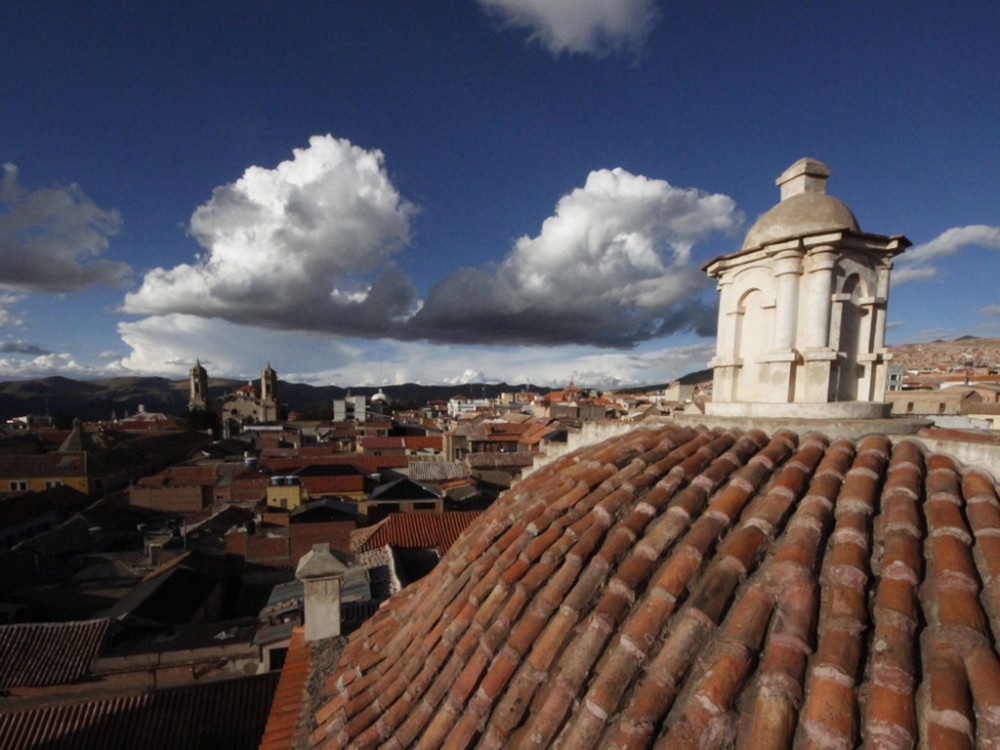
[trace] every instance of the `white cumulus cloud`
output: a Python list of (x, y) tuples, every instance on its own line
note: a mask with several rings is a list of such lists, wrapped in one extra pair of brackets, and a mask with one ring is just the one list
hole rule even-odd
[(894, 285), (915, 281), (930, 279), (937, 274), (937, 268), (930, 262), (937, 259), (952, 256), (967, 247), (980, 247), (988, 249), (1000, 249), (1000, 227), (987, 225), (970, 225), (950, 228), (928, 242), (915, 245), (899, 258), (897, 269), (893, 271), (891, 278)]
[(0, 292), (0, 328), (15, 328), (24, 325), (24, 318), (21, 313), (9, 309), (19, 303), (24, 299), (24, 295), (12, 293), (4, 293)]
[[(572, 380), (582, 387), (608, 388), (663, 382), (703, 367), (714, 353), (714, 343), (708, 340), (666, 349), (652, 341), (626, 353), (584, 345), (511, 346), (434, 345), (423, 342), (373, 341), (343, 342), (314, 334), (277, 331), (236, 325), (217, 319), (172, 314), (119, 324), (119, 332), (130, 354), (113, 362), (102, 362), (88, 377), (144, 373), (183, 379), (198, 358), (213, 377), (255, 378), (269, 360), (282, 380), (320, 385), (375, 386), (412, 382), (425, 384), (516, 383), (532, 382), (546, 387), (562, 387)], [(25, 361), (0, 371), (19, 374), (27, 371)], [(41, 372), (42, 358), (33, 363), (33, 372)]]
[(11, 379), (20, 379), (41, 378), (55, 375), (79, 379), (93, 379), (120, 373), (95, 367), (80, 362), (70, 353), (62, 352), (60, 353), (46, 353), (29, 358), (16, 358), (0, 357), (0, 373), (3, 377)]
[(908, 261), (915, 264), (924, 263), (935, 258), (955, 255), (962, 248), (968, 246), (979, 246), (991, 249), (1000, 249), (1000, 227), (985, 225), (969, 225), (969, 226), (950, 228), (928, 242), (913, 246), (903, 257)]
[(479, 0), (481, 6), (506, 26), (530, 30), (530, 39), (541, 44), (555, 55), (565, 52), (590, 54), (600, 56), (619, 51), (638, 52), (660, 17), (654, 0)]
[(117, 286), (130, 271), (126, 264), (95, 258), (108, 249), (110, 237), (117, 232), (122, 222), (118, 211), (99, 208), (77, 184), (36, 190), (27, 190), (19, 183), (17, 167), (6, 162), (0, 184), (0, 286), (27, 292), (72, 292), (100, 284)]
[(388, 263), (393, 255), (407, 243), (413, 206), (402, 198), (389, 179), (380, 150), (367, 151), (345, 140), (328, 135), (311, 137), (307, 148), (293, 150), (293, 158), (269, 169), (252, 165), (236, 182), (216, 188), (210, 200), (195, 210), (190, 222), (190, 232), (207, 252), (193, 263), (148, 271), (139, 290), (126, 295), (122, 308), (124, 312), (157, 315), (177, 313), (223, 319), (236, 323), (294, 330), (335, 332), (346, 335), (372, 336), (382, 334), (413, 311), (417, 300), (411, 283)]
[(890, 278), (893, 286), (914, 281), (923, 281), (934, 277), (937, 272), (936, 268), (929, 266), (900, 266), (893, 270)]
[(462, 268), (433, 288), (421, 309), (408, 324), (409, 336), (463, 343), (590, 343), (608, 346), (630, 346), (637, 342), (688, 328), (710, 336), (715, 328), (714, 305), (705, 305), (700, 295), (710, 284), (706, 276), (689, 262), (692, 244), (716, 232), (732, 232), (743, 220), (730, 197), (680, 188), (618, 168), (591, 172), (585, 184), (559, 200), (554, 215), (545, 220), (537, 237), (522, 236), (494, 273)]
[(300, 379), (307, 382), (316, 382), (328, 368), (350, 362), (358, 356), (360, 350), (327, 337), (304, 333), (292, 333), (235, 324), (227, 321), (180, 314), (171, 314), (118, 323), (118, 332), (130, 352), (116, 363), (123, 371), (153, 373), (174, 377), (184, 375), (198, 358), (208, 367), (211, 375), (222, 377), (255, 377), (270, 360), (282, 379)]
[[(410, 219), (415, 210), (391, 184), (380, 152), (365, 150), (332, 136), (315, 136), (289, 160), (272, 169), (251, 166), (237, 182), (217, 188), (211, 199), (193, 213), (189, 230), (207, 252), (193, 262), (149, 271), (139, 289), (125, 296), (122, 311), (150, 317), (119, 329), (134, 339), (143, 331), (182, 329), (198, 318), (254, 328), (331, 334), (344, 338), (492, 345), (577, 344), (622, 347), (684, 330), (712, 336), (715, 328), (715, 301), (704, 294), (711, 282), (690, 260), (692, 245), (716, 233), (732, 233), (743, 221), (730, 197), (672, 185), (618, 168), (591, 171), (584, 185), (563, 196), (537, 235), (519, 238), (500, 265), (490, 269), (462, 268), (447, 276), (421, 301), (409, 279), (393, 265), (393, 257), (408, 241)], [(156, 351), (150, 345), (125, 339), (135, 352)], [(124, 366), (137, 368), (139, 353), (132, 353)], [(178, 358), (161, 355), (160, 363)]]

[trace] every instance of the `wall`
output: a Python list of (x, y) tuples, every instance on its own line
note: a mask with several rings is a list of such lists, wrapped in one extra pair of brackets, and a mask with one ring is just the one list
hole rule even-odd
[(89, 495), (88, 479), (83, 476), (38, 476), (36, 477), (11, 477), (0, 480), (0, 492), (10, 491), (8, 484), (12, 481), (23, 481), (27, 484), (26, 491), (41, 492), (54, 486), (67, 486)]
[(129, 488), (129, 503), (134, 507), (139, 507), (168, 512), (193, 512), (201, 510), (210, 506), (212, 502), (212, 486), (197, 486), (167, 487), (157, 488), (135, 485)]

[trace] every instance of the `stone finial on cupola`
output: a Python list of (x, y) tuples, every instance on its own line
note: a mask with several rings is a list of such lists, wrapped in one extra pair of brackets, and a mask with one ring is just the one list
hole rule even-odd
[(826, 193), (826, 180), (831, 174), (830, 169), (823, 163), (812, 158), (804, 157), (797, 161), (788, 168), (776, 179), (775, 184), (780, 187), (780, 197), (782, 201), (794, 195), (805, 193)]

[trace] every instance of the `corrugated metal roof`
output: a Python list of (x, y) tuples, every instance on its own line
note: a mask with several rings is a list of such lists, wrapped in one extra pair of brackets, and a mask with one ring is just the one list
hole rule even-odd
[(488, 452), (470, 453), (465, 456), (467, 461), (471, 468), (523, 467), (531, 466), (538, 454), (531, 452), (519, 451), (517, 452)]
[(82, 748), (106, 750), (177, 750), (181, 748), (224, 748), (228, 750), (255, 750), (260, 742), (279, 675), (275, 672), (262, 675), (139, 694), (113, 696), (20, 710), (0, 712), (0, 750), (78, 750)]
[(439, 482), (467, 478), (470, 474), (469, 468), (464, 462), (452, 461), (436, 461), (422, 460), (416, 461), (410, 460), (408, 467), (409, 478), (419, 482)]
[(0, 689), (57, 685), (75, 682), (88, 674), (91, 660), (96, 656), (110, 623), (107, 619), (96, 620), (61, 623), (31, 623), (0, 626)]

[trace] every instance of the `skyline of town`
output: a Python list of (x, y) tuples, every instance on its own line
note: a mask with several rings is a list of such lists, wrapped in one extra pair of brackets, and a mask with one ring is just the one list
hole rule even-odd
[(265, 351), (288, 380), (320, 385), (495, 382), (612, 387), (664, 382), (706, 366), (714, 351), (715, 292), (700, 266), (737, 248), (752, 222), (779, 199), (772, 180), (799, 156), (816, 157), (832, 168), (828, 191), (852, 207), (864, 232), (905, 235), (916, 245), (896, 260), (887, 326), (890, 344), (1000, 334), (994, 279), (1000, 226), (995, 190), (1000, 98), (989, 82), (998, 60), (996, 7), (973, 3), (945, 10), (929, 3), (843, 9), (783, 6), (754, 10), (731, 2), (713, 16), (648, 0), (620, 3), (616, 13), (577, 7), (568, 16), (529, 2), (485, 1), (441, 6), (340, 4), (298, 12), (224, 4), (190, 10), (91, 7), (48, 13), (44, 3), (4, 8), (1, 92), (14, 105), (0, 134), (0, 160), (6, 163), (0, 207), (0, 381), (60, 374), (75, 379), (152, 374), (180, 378), (198, 357), (219, 376), (253, 377)]

